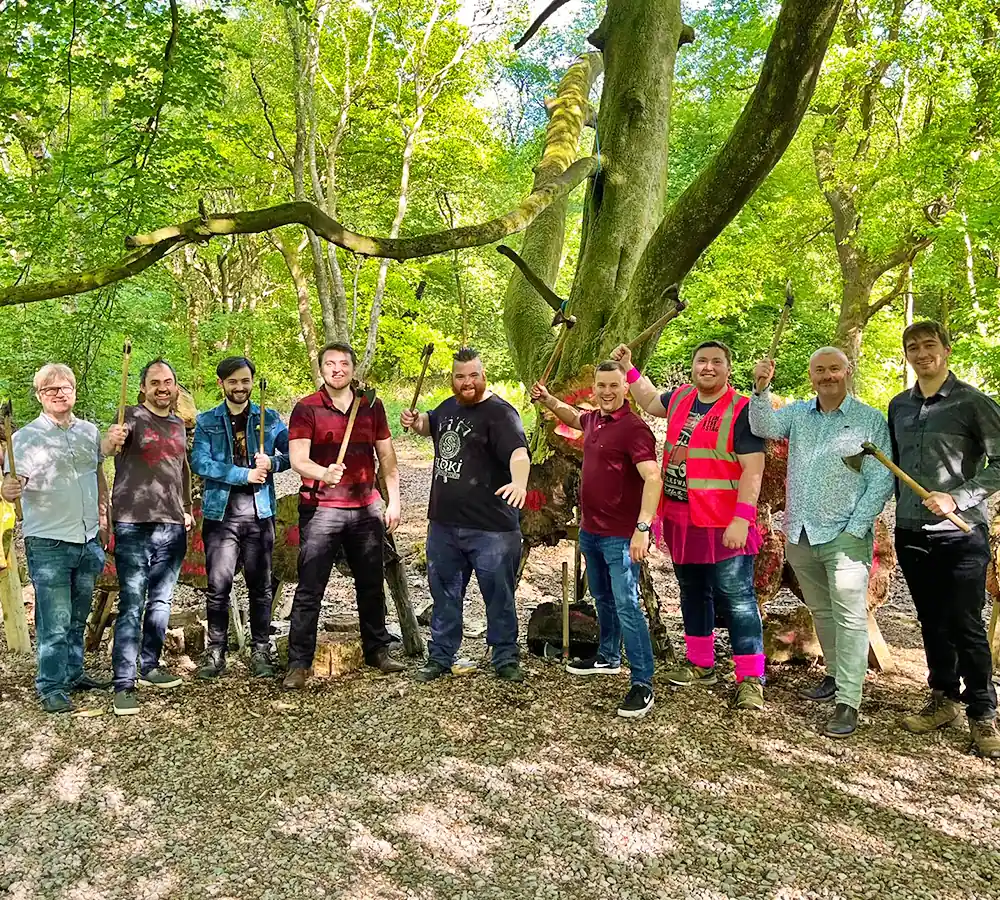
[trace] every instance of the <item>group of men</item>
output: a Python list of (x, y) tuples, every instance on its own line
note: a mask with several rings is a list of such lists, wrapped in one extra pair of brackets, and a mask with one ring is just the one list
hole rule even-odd
[[(764, 468), (764, 439), (789, 438), (786, 513), (787, 555), (813, 614), (827, 673), (802, 699), (836, 702), (824, 733), (843, 738), (856, 731), (867, 662), (867, 594), (875, 520), (893, 490), (893, 476), (871, 457), (855, 472), (841, 462), (868, 441), (882, 449), (932, 492), (925, 501), (897, 485), (896, 548), (922, 627), (932, 695), (926, 707), (902, 724), (920, 734), (954, 723), (966, 707), (973, 744), (985, 756), (1000, 757), (990, 653), (982, 620), (988, 552), (985, 499), (1000, 487), (1000, 407), (949, 372), (950, 338), (940, 323), (922, 322), (906, 328), (902, 343), (918, 382), (890, 403), (888, 420), (849, 394), (850, 364), (841, 350), (826, 346), (812, 354), (809, 373), (816, 397), (776, 408), (770, 397), (774, 361), (757, 363), (753, 396), (741, 396), (731, 387), (731, 351), (719, 341), (705, 341), (694, 350), (691, 383), (662, 393), (634, 367), (625, 344), (596, 368), (592, 410), (572, 408), (535, 383), (530, 396), (583, 436), (579, 542), (599, 620), (600, 642), (595, 656), (566, 666), (573, 676), (616, 675), (626, 653), (632, 682), (617, 714), (640, 718), (654, 706), (652, 642), (639, 599), (640, 565), (654, 539), (670, 554), (680, 590), (687, 656), (665, 679), (676, 687), (714, 684), (716, 604), (723, 608), (732, 646), (736, 709), (763, 710), (765, 665), (762, 622), (754, 591), (754, 558), (761, 546), (756, 507)], [(113, 653), (116, 714), (137, 712), (135, 686), (172, 688), (182, 681), (159, 666), (172, 593), (191, 528), (189, 470), (204, 478), (203, 528), (208, 578), (208, 649), (198, 677), (215, 678), (225, 671), (230, 596), (235, 572), (242, 565), (250, 599), (252, 675), (270, 677), (271, 562), (276, 504), (273, 475), (291, 466), (301, 477), (298, 582), (292, 607), (286, 689), (303, 688), (312, 665), (322, 598), (338, 551), (342, 548), (355, 581), (364, 661), (386, 674), (404, 669), (389, 653), (382, 571), (382, 538), (400, 519), (399, 472), (384, 408), (352, 390), (356, 357), (349, 345), (334, 343), (320, 353), (322, 387), (296, 404), (288, 424), (252, 403), (253, 362), (229, 356), (216, 369), (224, 401), (198, 418), (189, 459), (183, 421), (174, 414), (178, 386), (170, 364), (156, 359), (141, 372), (142, 401), (104, 435), (73, 415), (75, 380), (67, 366), (45, 365), (34, 378), (42, 415), (13, 436), (19, 479), (4, 478), (4, 499), (22, 498), (29, 570), (35, 586), (39, 671), (36, 686), (45, 710), (72, 710), (69, 691), (106, 685), (83, 671), (83, 631), (111, 520), (121, 593)], [(423, 683), (451, 673), (461, 644), (463, 604), (474, 571), (484, 599), (492, 665), (502, 681), (522, 681), (514, 594), (521, 551), (520, 519), (531, 465), (518, 411), (488, 389), (481, 357), (466, 347), (452, 359), (452, 397), (428, 412), (402, 411), (401, 425), (433, 440), (435, 457), (428, 516), (428, 583), (434, 600), (428, 658), (414, 676)], [(662, 465), (657, 463), (654, 435), (626, 397), (648, 414), (668, 420)], [(110, 510), (100, 462), (112, 454), (116, 472)], [(943, 516), (958, 509), (973, 527), (966, 535)], [(337, 458), (356, 406), (346, 454)]]

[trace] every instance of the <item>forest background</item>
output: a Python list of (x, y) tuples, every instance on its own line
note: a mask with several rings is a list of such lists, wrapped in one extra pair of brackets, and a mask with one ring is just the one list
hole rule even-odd
[[(419, 369), (421, 347), (435, 343), (432, 372), (446, 373), (451, 351), (465, 342), (478, 347), (506, 397), (524, 405), (502, 312), (511, 264), (488, 245), (399, 263), (355, 256), (295, 226), (181, 246), (143, 274), (93, 292), (32, 303), (6, 302), (3, 291), (120, 259), (124, 237), (208, 213), (309, 200), (358, 233), (404, 237), (484, 221), (512, 209), (530, 191), (547, 124), (546, 102), (600, 20), (603, 4), (572, 0), (520, 51), (512, 46), (545, 3), (432, 0), (80, 0), (64, 3), (0, 0), (0, 395), (11, 395), (19, 422), (37, 415), (29, 378), (42, 363), (57, 360), (72, 365), (80, 381), (78, 413), (105, 424), (115, 416), (123, 341), (130, 338), (136, 362), (165, 356), (203, 409), (219, 400), (213, 367), (224, 354), (246, 353), (268, 379), (270, 404), (286, 409), (314, 385), (316, 348), (346, 335), (360, 352), (362, 370), (397, 407)], [(955, 338), (954, 369), (989, 392), (1000, 391), (1000, 163), (997, 153), (997, 0), (848, 0), (826, 55), (815, 95), (794, 139), (771, 174), (686, 276), (680, 291), (689, 308), (664, 332), (645, 369), (656, 380), (674, 377), (696, 343), (711, 336), (734, 347), (736, 384), (746, 390), (753, 361), (766, 353), (789, 279), (797, 301), (780, 352), (776, 389), (786, 396), (808, 395), (807, 358), (815, 347), (835, 341), (859, 359), (855, 386), (862, 399), (881, 407), (908, 382), (899, 339), (906, 321), (929, 316), (946, 322)], [(723, 144), (754, 88), (781, 4), (764, 0), (690, 0), (681, 9), (696, 38), (676, 55), (665, 209), (676, 200)], [(573, 191), (556, 292), (566, 297), (575, 273), (586, 187)], [(584, 132), (582, 154), (600, 151), (595, 116)]]

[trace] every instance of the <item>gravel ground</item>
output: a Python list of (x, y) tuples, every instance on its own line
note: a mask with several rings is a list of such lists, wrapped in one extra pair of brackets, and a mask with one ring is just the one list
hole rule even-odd
[[(485, 672), (417, 686), (410, 678), (361, 673), (289, 697), (271, 683), (250, 683), (238, 662), (221, 681), (143, 697), (143, 715), (121, 721), (108, 714), (109, 696), (97, 694), (84, 701), (101, 716), (73, 718), (44, 716), (31, 695), (32, 662), (0, 653), (0, 897), (80, 900), (212, 898), (242, 900), (319, 897), (436, 900), (500, 898), (700, 898), (991, 898), (1000, 896), (1000, 785), (997, 765), (967, 755), (964, 729), (916, 739), (898, 729), (898, 718), (922, 702), (924, 674), (920, 638), (900, 579), (879, 616), (897, 667), (891, 675), (869, 676), (861, 730), (850, 742), (834, 743), (819, 735), (823, 711), (795, 700), (793, 690), (816, 674), (801, 666), (772, 667), (765, 715), (735, 714), (727, 708), (732, 684), (677, 693), (658, 680), (657, 707), (644, 721), (624, 722), (613, 713), (628, 684), (624, 678), (571, 679), (552, 664), (529, 658), (525, 684), (504, 686)], [(422, 538), (431, 464), (419, 447), (403, 441), (404, 518), (398, 541), (403, 550)], [(570, 551), (568, 545), (532, 553), (518, 599), (522, 612), (559, 594), (558, 566)], [(681, 634), (675, 584), (662, 557), (655, 576), (675, 638)], [(336, 577), (327, 596), (328, 613), (350, 609), (350, 585)], [(482, 621), (482, 601), (473, 589), (468, 609), (469, 622)], [(417, 574), (410, 580), (416, 604), (426, 597), (426, 582)], [(467, 639), (464, 655), (482, 659), (482, 640)], [(196, 593), (181, 591), (177, 606), (202, 604)]]

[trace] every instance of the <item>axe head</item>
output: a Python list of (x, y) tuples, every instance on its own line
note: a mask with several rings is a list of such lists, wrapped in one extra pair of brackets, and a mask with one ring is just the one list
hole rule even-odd
[(373, 405), (376, 398), (376, 389), (373, 387), (367, 387), (363, 389), (359, 388), (354, 392), (359, 400), (366, 400), (369, 406)]
[(123, 346), (123, 355), (130, 355), (132, 349), (131, 342), (129, 339), (125, 339)]
[(423, 357), (429, 357), (433, 354), (434, 350), (434, 343), (429, 343), (424, 346), (421, 355)]
[(568, 330), (575, 326), (577, 320), (575, 316), (567, 315), (561, 306), (556, 312), (553, 318), (551, 327), (556, 327), (563, 324)]
[(259, 381), (259, 386), (262, 394), (267, 388), (267, 381), (266, 377), (262, 376)]
[(794, 303), (794, 297), (791, 279), (786, 280), (785, 293), (785, 305), (788, 307), (792, 307)]
[(12, 418), (12, 400), (9, 398), (0, 405), (0, 418), (7, 419)]
[(863, 444), (860, 452), (850, 456), (842, 457), (842, 462), (855, 472), (860, 472), (864, 458), (872, 454), (872, 445), (867, 442)]

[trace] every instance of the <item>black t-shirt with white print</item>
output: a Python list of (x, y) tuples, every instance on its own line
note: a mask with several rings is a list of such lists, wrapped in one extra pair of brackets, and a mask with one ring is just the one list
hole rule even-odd
[[(663, 493), (668, 499), (684, 502), (688, 501), (686, 470), (689, 442), (694, 429), (701, 420), (711, 409), (714, 403), (704, 403), (695, 397), (694, 403), (673, 449), (663, 468)], [(745, 405), (734, 421), (733, 441), (735, 454), (748, 454), (764, 451), (764, 440), (755, 436), (750, 430), (748, 414), (749, 406)], [(660, 399), (664, 409), (668, 409), (673, 390), (661, 394)]]
[(496, 532), (520, 530), (520, 512), (494, 493), (511, 481), (509, 463), (512, 453), (527, 444), (520, 418), (515, 408), (498, 396), (492, 395), (474, 405), (461, 405), (453, 396), (428, 413), (435, 454), (428, 518), (440, 524)]

